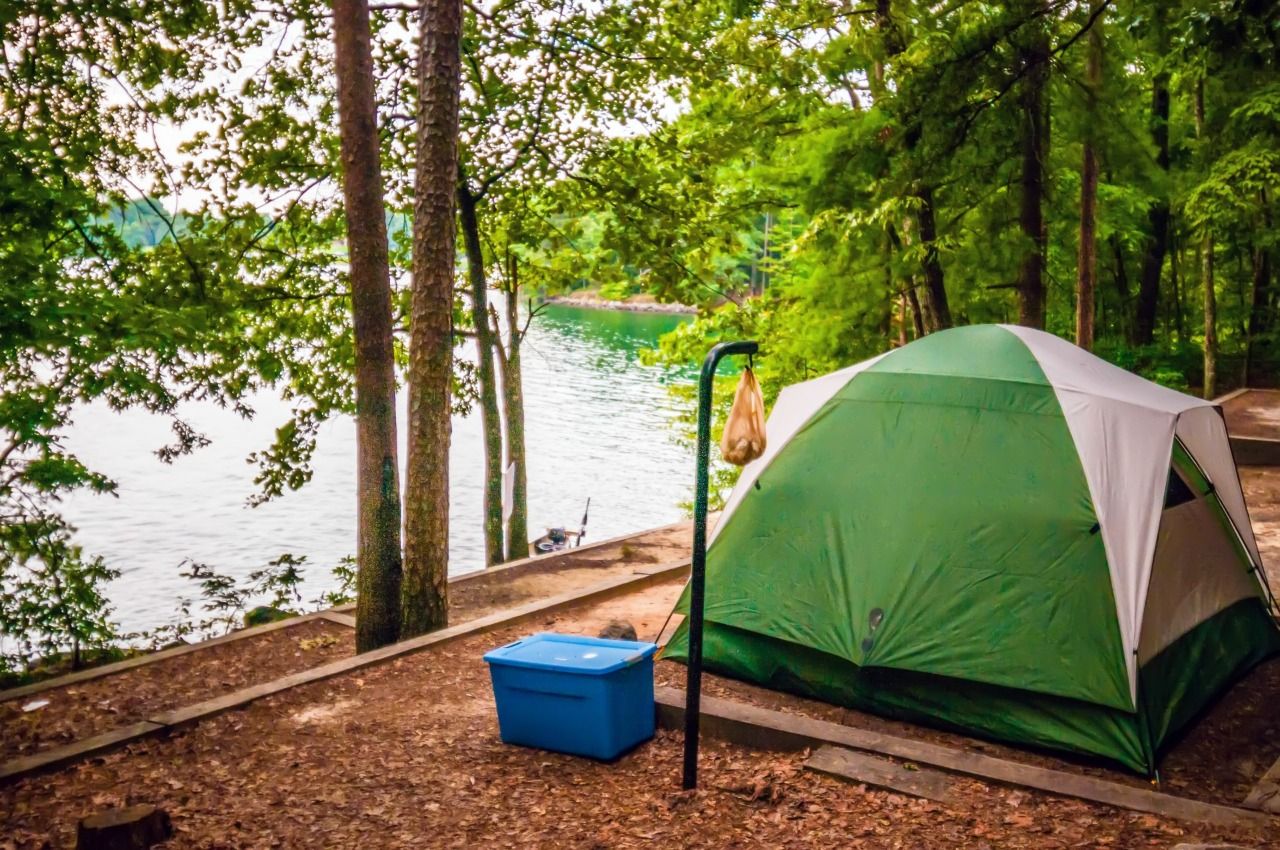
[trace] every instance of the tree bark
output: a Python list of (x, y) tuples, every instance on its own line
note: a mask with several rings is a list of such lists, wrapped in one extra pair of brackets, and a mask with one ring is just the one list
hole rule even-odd
[(525, 437), (525, 422), (521, 355), (523, 332), (519, 326), (518, 315), (519, 289), (516, 262), (513, 257), (511, 264), (512, 283), (507, 303), (507, 313), (510, 347), (504, 377), (504, 403), (508, 426), (508, 463), (514, 467), (513, 508), (508, 523), (508, 559), (527, 557), (529, 544), (527, 490), (527, 459)]
[(920, 204), (917, 216), (920, 235), (925, 251), (923, 263), (926, 318), (930, 321), (926, 326), (926, 332), (932, 332), (952, 327), (952, 320), (944, 284), (944, 275), (936, 245), (937, 238), (933, 190), (931, 186), (923, 185), (917, 188), (916, 196)]
[(404, 584), (402, 596), (402, 636), (413, 636), (448, 625), (448, 549), (450, 406), (452, 373), (452, 315), (456, 242), (454, 204), (456, 193), (462, 9), (460, 0), (423, 0), (420, 13), (413, 233), (413, 282), (409, 364), (410, 389)]
[(1103, 47), (1101, 11), (1089, 32), (1085, 75), (1088, 103), (1081, 178), (1079, 247), (1077, 269), (1076, 344), (1086, 350), (1092, 350), (1094, 341), (1096, 288), (1097, 279), (1096, 213), (1098, 179), (1097, 142), (1096, 128), (1098, 117), (1097, 103), (1102, 83), (1102, 59)]
[(1214, 399), (1217, 394), (1217, 359), (1216, 300), (1214, 266), (1214, 241), (1212, 235), (1205, 235), (1202, 244), (1202, 274), (1204, 290), (1203, 308), (1204, 312), (1204, 369), (1203, 393), (1205, 399)]
[(910, 306), (910, 311), (914, 336), (913, 339), (920, 339), (926, 334), (923, 313), (914, 282), (912, 280), (905, 293)]
[[(908, 291), (918, 338), (927, 333), (952, 327), (952, 319), (946, 292), (944, 273), (937, 248), (937, 236), (935, 202), (932, 184), (919, 179), (911, 190), (919, 205), (915, 218), (919, 236), (925, 251), (922, 263), (923, 278), (922, 299), (912, 286)], [(898, 56), (905, 48), (903, 33), (893, 21), (891, 0), (876, 0), (875, 27), (881, 38), (881, 46), (886, 57)], [(882, 60), (874, 64), (871, 84), (877, 101), (885, 95), (885, 67)], [(917, 125), (909, 130), (904, 140), (908, 157), (912, 157), (922, 137), (922, 129)], [(908, 221), (903, 223), (903, 238), (907, 239)], [(898, 238), (890, 231), (891, 239), (895, 244)]]
[(1019, 324), (1037, 328), (1044, 328), (1046, 307), (1044, 279), (1046, 240), (1043, 206), (1047, 149), (1047, 126), (1044, 94), (1048, 76), (1048, 40), (1046, 30), (1037, 23), (1030, 42), (1020, 50), (1022, 66), (1028, 69), (1022, 82), (1021, 103), (1022, 120), (1021, 147), (1022, 152), (1020, 209), (1019, 222), (1026, 248), (1020, 264), (1017, 290), (1018, 294)]
[[(1141, 269), (1135, 315), (1133, 343), (1146, 346), (1153, 341), (1156, 316), (1158, 311), (1160, 279), (1168, 245), (1170, 210), (1169, 201), (1161, 189), (1162, 195), (1150, 208), (1148, 213), (1149, 233)], [(1168, 119), (1170, 106), (1169, 77), (1167, 72), (1161, 71), (1153, 78), (1152, 99), (1152, 137), (1157, 149), (1156, 164), (1167, 175), (1170, 163)], [(1163, 45), (1166, 40), (1162, 36), (1159, 41)]]
[(1183, 251), (1181, 240), (1177, 238), (1176, 227), (1171, 224), (1171, 230), (1169, 251), (1170, 278), (1172, 301), (1173, 333), (1180, 346), (1185, 340), (1182, 289), (1184, 283), (1181, 278), (1180, 268), (1181, 264), (1180, 257)]
[[(1251, 252), (1251, 295), (1246, 340), (1245, 364), (1242, 376), (1242, 386), (1250, 386), (1257, 363), (1260, 345), (1259, 340), (1268, 329), (1270, 274), (1269, 254), (1262, 246), (1255, 243)], [(1268, 232), (1270, 228), (1264, 220), (1264, 232)], [(1266, 200), (1263, 196), (1262, 205), (1265, 211)]]
[(486, 276), (477, 215), (477, 199), (471, 190), (464, 172), (460, 168), (457, 188), (459, 215), (467, 261), (477, 358), (477, 372), (484, 452), (482, 502), (485, 563), (489, 567), (504, 561), (502, 503), (502, 423), (500, 419), (494, 361), (494, 334), (489, 326)]
[(139, 804), (123, 808), (109, 809), (82, 819), (78, 824), (76, 850), (146, 850), (171, 838), (173, 831), (170, 817), (166, 811), (149, 804)]
[(400, 486), (397, 452), (392, 301), (369, 18), (366, 0), (333, 0), (333, 19), (340, 142), (354, 338), (357, 450), (357, 580), (356, 649), (362, 653), (397, 641), (400, 633), (400, 600), (402, 579)]
[[(1206, 230), (1202, 237), (1201, 250), (1204, 326), (1203, 397), (1212, 400), (1217, 394), (1217, 354), (1216, 299), (1214, 269), (1214, 241), (1211, 233)], [(1194, 114), (1197, 138), (1203, 140), (1205, 115), (1204, 102), (1204, 81), (1201, 77), (1197, 82), (1195, 93)]]
[[(503, 393), (503, 412), (507, 427), (507, 465), (513, 468), (512, 511), (507, 521), (507, 560), (527, 557), (529, 553), (529, 539), (527, 513), (527, 475), (521, 354), (522, 333), (518, 319), (519, 286), (516, 269), (516, 260), (511, 258), (505, 309), (508, 340), (505, 351), (499, 339), (495, 348), (501, 369)], [(496, 312), (494, 318), (494, 334), (498, 335)]]

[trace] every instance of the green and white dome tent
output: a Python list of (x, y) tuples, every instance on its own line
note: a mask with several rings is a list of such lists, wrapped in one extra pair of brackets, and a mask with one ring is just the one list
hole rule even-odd
[[(768, 419), (768, 452), (745, 468), (715, 529), (708, 551), (704, 658), (712, 671), (850, 706), (1016, 742), (1097, 755), (1151, 774), (1162, 745), (1234, 680), (1280, 647), (1260, 559), (1221, 414), (1214, 405), (1143, 380), (1049, 334), (1017, 326), (984, 325), (943, 331), (849, 368), (783, 389)], [(687, 635), (682, 625), (666, 650), (666, 657), (687, 658)]]

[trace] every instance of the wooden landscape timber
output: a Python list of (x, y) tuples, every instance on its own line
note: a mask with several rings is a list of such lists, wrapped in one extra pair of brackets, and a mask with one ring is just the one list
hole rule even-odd
[[(222, 644), (254, 637), (319, 619), (354, 628), (355, 603), (348, 603), (327, 609), (261, 625), (239, 629), (222, 636), (199, 642), (143, 654), (114, 663), (89, 668), (6, 690), (0, 692), (0, 702), (20, 699), (49, 690), (120, 673), (142, 666), (174, 658)], [(691, 523), (683, 521), (667, 525), (605, 539), (570, 550), (525, 558), (487, 569), (479, 569), (449, 578), (450, 587), (462, 585), (484, 578), (508, 579), (541, 569), (558, 559), (591, 552), (646, 537), (674, 532)], [(636, 573), (652, 568), (663, 569), (670, 565), (637, 565)]]
[(326, 610), (318, 613), (321, 619), (351, 628), (356, 628), (356, 618), (352, 615), (338, 612), (334, 610)]
[[(701, 727), (705, 735), (754, 748), (795, 751), (829, 745), (880, 755), (1000, 784), (1011, 785), (1170, 818), (1230, 827), (1259, 826), (1269, 822), (1269, 816), (1257, 811), (1202, 802), (1068, 772), (1049, 769), (898, 736), (884, 734), (704, 695), (701, 704)], [(668, 729), (683, 729), (684, 691), (668, 687), (656, 687), (655, 692), (658, 725)]]
[(943, 803), (950, 802), (952, 779), (940, 771), (921, 768), (911, 762), (897, 762), (840, 747), (823, 745), (804, 763), (807, 769), (871, 786)]
[(1273, 814), (1280, 814), (1280, 760), (1278, 758), (1253, 788), (1242, 804), (1246, 808), (1256, 809)]
[(177, 709), (159, 712), (143, 721), (97, 736), (46, 750), (0, 764), (0, 784), (5, 784), (32, 774), (55, 769), (88, 757), (98, 755), (137, 740), (162, 734), (246, 705), (276, 693), (371, 667), (464, 638), (518, 624), (544, 615), (626, 594), (679, 577), (688, 571), (689, 561), (685, 559), (654, 567), (648, 567), (589, 586), (545, 599), (537, 600), (359, 655), (343, 659)]
[(329, 611), (320, 611), (256, 626), (236, 630), (225, 635), (194, 643), (139, 655), (114, 663), (93, 667), (6, 690), (0, 692), (0, 703), (19, 699), (53, 689), (120, 673), (142, 666), (181, 656), (231, 642), (259, 636), (263, 634), (296, 626), (319, 619), (329, 619)]
[(1237, 465), (1244, 466), (1280, 466), (1280, 440), (1242, 436), (1231, 436), (1229, 440)]
[[(1233, 429), (1228, 415), (1228, 426), (1229, 440), (1237, 466), (1280, 466), (1280, 439), (1266, 437), (1256, 433), (1240, 433), (1238, 429)], [(1230, 404), (1248, 394), (1259, 392), (1253, 388), (1243, 387), (1214, 399), (1214, 403), (1225, 411)]]

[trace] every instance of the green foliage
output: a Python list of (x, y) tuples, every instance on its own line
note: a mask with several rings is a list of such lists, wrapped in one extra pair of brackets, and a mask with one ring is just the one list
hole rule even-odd
[(299, 604), (302, 598), (300, 590), (306, 557), (284, 553), (240, 580), (218, 572), (207, 564), (187, 560), (180, 566), (180, 575), (194, 582), (200, 589), (200, 609), (204, 617), (196, 621), (190, 621), (191, 601), (183, 600), (179, 605), (180, 619), (163, 630), (164, 637), (177, 637), (195, 633), (206, 638), (228, 633), (240, 626), (242, 621), (249, 626), (246, 610), (250, 603), (256, 603), (255, 612), (260, 608), (286, 616), (304, 613)]
[(101, 558), (87, 557), (70, 539), (71, 529), (57, 520), (46, 516), (0, 526), (0, 675), (10, 674), (40, 659), (52, 659), (67, 653), (72, 670), (80, 667), (85, 651), (107, 649), (117, 635), (110, 618), (111, 610), (104, 595), (104, 585), (120, 575), (118, 571), (108, 568)]
[(199, 590), (196, 598), (183, 597), (178, 600), (176, 616), (168, 623), (146, 631), (112, 637), (125, 645), (153, 650), (176, 644), (219, 637), (234, 630), (329, 608), (354, 601), (355, 559), (348, 555), (331, 569), (338, 585), (308, 603), (303, 603), (301, 591), (307, 557), (284, 553), (240, 579), (222, 573), (209, 565), (188, 560), (179, 565), (179, 574), (193, 583)]
[(335, 607), (351, 603), (356, 600), (356, 559), (352, 556), (345, 556), (333, 568), (332, 573), (339, 585), (334, 589), (324, 593), (315, 601), (315, 605), (321, 609)]
[[(930, 328), (925, 269), (935, 257), (955, 322), (1013, 321), (1015, 284), (1029, 241), (1020, 228), (1022, 105), (1031, 47), (1044, 39), (1051, 143), (1044, 155), (1048, 329), (1065, 336), (1073, 330), (1082, 141), (1094, 138), (1100, 154), (1097, 339), (1101, 355), (1171, 386), (1193, 390), (1199, 380), (1204, 238), (1212, 235), (1222, 360), (1274, 369), (1280, 290), (1275, 284), (1280, 160), (1280, 85), (1275, 44), (1280, 8), (1247, 0), (1179, 0), (1162, 4), (1068, 0), (936, 4), (907, 0), (850, 7), (819, 0), (734, 2), (526, 0), (469, 8), (464, 31), (460, 166), (479, 203), (485, 269), (497, 288), (554, 294), (591, 285), (610, 298), (642, 293), (700, 307), (699, 320), (666, 339), (657, 357), (696, 365), (714, 340), (749, 336), (762, 341), (759, 375), (770, 403), (780, 387), (874, 354)], [(209, 400), (249, 418), (254, 392), (281, 394), (293, 413), (255, 454), (255, 505), (307, 484), (320, 423), (353, 412), (351, 323), (345, 272), (330, 23), (321, 4), (130, 4), (51, 0), (0, 18), (6, 61), (0, 70), (0, 464), (0, 641), (31, 641), (31, 653), (102, 644), (110, 627), (100, 599), (110, 568), (80, 551), (59, 515), (59, 498), (76, 489), (113, 493), (115, 483), (68, 452), (62, 436), (84, 403), (148, 410), (172, 422), (173, 441), (154, 450), (167, 462), (208, 442), (178, 415), (184, 401)], [(402, 4), (375, 5), (373, 35), (399, 363), (405, 361), (412, 208), (414, 10)], [(220, 628), (229, 628), (255, 593), (296, 609), (298, 562), (275, 562), (246, 585), (188, 563)], [(1151, 208), (1166, 201), (1172, 213), (1171, 250), (1161, 270), (1156, 343), (1132, 346), (1138, 272), (1153, 237)], [(1088, 28), (1104, 26), (1104, 79), (1095, 104), (1082, 80)], [(1168, 170), (1158, 165), (1151, 115), (1157, 81), (1170, 91)], [(465, 413), (476, 393), (474, 369), (460, 359), (454, 376), (455, 410)], [(470, 319), (459, 297), (453, 323), (464, 330)], [(935, 238), (924, 237), (925, 212), (935, 220)]]
[[(717, 15), (706, 3), (664, 8), (666, 16), (689, 16), (684, 44), (657, 64), (682, 108), (647, 131), (616, 139), (585, 156), (579, 174), (548, 189), (561, 233), (597, 230), (588, 265), (597, 280), (636, 280), (657, 297), (700, 305), (700, 320), (665, 343), (662, 357), (681, 364), (697, 363), (715, 339), (750, 336), (762, 341), (761, 378), (767, 393), (916, 337), (909, 291), (923, 300), (924, 261), (936, 251), (955, 322), (1016, 321), (1015, 284), (1026, 245), (1019, 228), (1023, 54), (1032, 36), (1047, 38), (1051, 142), (1045, 167), (1047, 330), (1069, 337), (1074, 329), (1082, 142), (1091, 135), (1100, 150), (1097, 311), (1098, 352), (1171, 386), (1194, 391), (1201, 378), (1198, 330), (1202, 264), (1195, 252), (1205, 230), (1217, 236), (1218, 333), (1224, 360), (1265, 356), (1280, 304), (1274, 282), (1280, 131), (1274, 30), (1280, 11), (1224, 0), (1184, 0), (1171, 4), (1111, 3), (1095, 18), (1088, 3), (930, 4), (892, 0), (883, 20), (869, 9), (840, 14), (819, 2), (751, 4), (749, 14)], [(1131, 346), (1139, 271), (1152, 236), (1149, 209), (1161, 198), (1173, 208), (1171, 249), (1162, 269), (1156, 344), (1139, 352)], [(1169, 171), (1156, 164), (1150, 103), (1158, 77), (1171, 91)], [(1105, 79), (1093, 107), (1082, 83), (1087, 30), (1103, 26)], [(932, 190), (938, 238), (928, 245), (920, 234), (920, 186)], [(1193, 92), (1205, 80), (1206, 128), (1197, 131)]]

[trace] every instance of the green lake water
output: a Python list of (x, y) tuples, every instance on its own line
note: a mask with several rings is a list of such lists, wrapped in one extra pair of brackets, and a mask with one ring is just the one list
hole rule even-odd
[[(183, 414), (214, 441), (210, 446), (166, 466), (152, 452), (171, 438), (165, 420), (135, 411), (117, 415), (103, 407), (88, 407), (78, 417), (68, 443), (90, 466), (114, 477), (120, 484), (119, 497), (76, 494), (66, 506), (87, 551), (102, 555), (124, 573), (109, 589), (119, 623), (127, 629), (148, 628), (172, 618), (179, 596), (194, 596), (195, 587), (178, 575), (178, 566), (187, 557), (242, 576), (284, 552), (308, 556), (306, 594), (309, 600), (332, 585), (329, 567), (355, 550), (354, 423), (346, 418), (323, 425), (311, 484), (264, 506), (247, 508), (254, 471), (244, 458), (269, 444), (274, 430), (288, 419), (288, 405), (273, 395), (255, 398), (256, 416), (250, 422), (211, 405), (190, 405)], [(618, 312), (549, 306), (533, 321), (523, 349), (528, 449), (530, 531), (536, 536), (546, 525), (576, 525), (588, 496), (592, 500), (587, 542), (681, 520), (680, 502), (689, 498), (693, 474), (692, 451), (677, 444), (676, 404), (668, 385), (694, 379), (694, 371), (642, 365), (640, 353), (687, 319), (678, 315)], [(481, 568), (481, 439), (478, 415), (454, 418), (451, 457), (451, 573)], [(458, 351), (470, 358), (472, 345)]]

